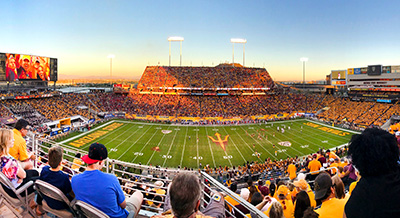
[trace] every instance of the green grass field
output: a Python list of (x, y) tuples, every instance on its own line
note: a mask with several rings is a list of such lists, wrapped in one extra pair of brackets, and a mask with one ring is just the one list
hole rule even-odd
[[(72, 146), (79, 146), (80, 149), (87, 150), (91, 143), (96, 142), (104, 144), (108, 149), (110, 158), (128, 162), (157, 165), (165, 167), (177, 167), (178, 165), (197, 168), (201, 162), (203, 166), (207, 164), (211, 166), (229, 166), (242, 164), (247, 161), (263, 161), (269, 157), (273, 159), (282, 159), (288, 156), (302, 156), (316, 151), (320, 148), (333, 148), (347, 143), (354, 132), (329, 126), (312, 121), (302, 119), (298, 120), (270, 122), (266, 124), (222, 126), (187, 126), (144, 123), (114, 120), (99, 126), (92, 130), (65, 140), (61, 143)], [(284, 134), (280, 131), (284, 127)]]

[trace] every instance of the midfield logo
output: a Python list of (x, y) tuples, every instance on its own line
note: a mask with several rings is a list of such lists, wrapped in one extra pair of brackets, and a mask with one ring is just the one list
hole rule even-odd
[(220, 147), (225, 151), (226, 149), (225, 148), (226, 144), (227, 146), (228, 140), (229, 135), (226, 135), (224, 140), (221, 139), (221, 133), (220, 135), (217, 131), (217, 133), (215, 133), (215, 135), (217, 139), (214, 139), (212, 136), (208, 136), (212, 141), (218, 145), (222, 146)]

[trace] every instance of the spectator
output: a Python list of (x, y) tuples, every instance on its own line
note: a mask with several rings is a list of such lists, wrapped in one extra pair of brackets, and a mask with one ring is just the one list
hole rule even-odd
[(348, 188), (353, 181), (354, 183), (357, 179), (357, 177), (355, 169), (351, 161), (350, 164), (344, 167), (344, 174), (342, 176), (342, 180), (346, 188), (347, 190)]
[[(70, 200), (72, 200), (74, 195), (72, 191), (71, 183), (68, 175), (64, 173), (60, 170), (63, 157), (63, 150), (60, 146), (56, 146), (49, 149), (48, 156), (48, 162), (49, 166), (44, 166), (41, 172), (39, 179), (48, 183), (56, 187), (62, 191), (66, 196)], [(62, 202), (55, 200), (44, 195), (43, 197), (49, 207), (53, 209), (60, 210), (69, 208), (69, 206)], [(42, 215), (44, 211), (43, 211), (41, 206), (42, 204), (42, 196), (37, 194), (37, 200), (38, 206), (36, 210), (37, 215)]]
[(78, 172), (80, 167), (85, 163), (81, 160), (81, 155), (78, 151), (78, 153), (76, 153), (75, 158), (74, 157), (73, 162), (71, 168), (73, 170), (76, 172)]
[(334, 185), (335, 197), (339, 199), (344, 199), (346, 195), (345, 194), (345, 188), (343, 183), (339, 176), (336, 175), (332, 177), (333, 185)]
[(308, 194), (311, 206), (311, 207), (315, 208), (316, 206), (315, 196), (313, 191), (311, 189), (308, 184), (304, 179), (300, 179), (300, 180), (294, 182), (294, 184), (298, 192), (304, 191)]
[(154, 184), (157, 186), (152, 189), (154, 190), (156, 194), (161, 195), (165, 195), (166, 191), (163, 189), (162, 188), (164, 185), (165, 184), (161, 181), (156, 181)]
[(290, 163), (290, 164), (287, 169), (287, 171), (289, 175), (289, 179), (293, 181), (296, 177), (296, 169), (295, 162), (294, 162)]
[(311, 171), (311, 174), (309, 174), (309, 180), (313, 180), (318, 176), (319, 172), (315, 172), (313, 171), (318, 171), (322, 167), (321, 163), (317, 160), (317, 156), (315, 153), (313, 156), (313, 160), (309, 162), (308, 166), (307, 166), (310, 173)]
[(15, 129), (13, 130), (14, 134), (14, 141), (15, 139), (14, 145), (9, 151), (10, 155), (12, 156), (20, 162), (20, 165), (24, 168), (22, 169), (28, 170), (33, 168), (33, 162), (30, 160), (35, 160), (36, 156), (32, 153), (28, 153), (25, 139), (24, 138), (27, 134), (29, 130), (29, 124), (26, 120), (22, 119), (19, 119), (15, 125)]
[[(247, 214), (251, 212), (245, 207), (241, 204), (237, 204), (239, 205), (236, 205), (233, 211), (234, 214), (236, 218), (242, 218), (245, 217), (241, 214)], [(249, 201), (250, 192), (248, 188), (242, 188), (240, 193), (240, 197), (242, 197), (245, 201)]]
[(284, 215), (283, 209), (282, 205), (278, 202), (273, 202), (270, 208), (270, 210), (268, 214), (269, 218), (287, 218)]
[(295, 204), (294, 215), (295, 218), (302, 218), (306, 209), (311, 207), (310, 200), (308, 194), (304, 191), (300, 191), (296, 196), (296, 200)]
[(304, 210), (304, 214), (302, 218), (319, 218), (319, 214), (317, 213), (310, 207), (311, 208), (308, 208), (305, 212)]
[(344, 206), (346, 203), (346, 199), (337, 199), (335, 196), (335, 192), (333, 188), (333, 183), (330, 175), (324, 172), (317, 176), (315, 180), (315, 200), (320, 200), (322, 203), (320, 208), (316, 210), (320, 217), (321, 218), (335, 218), (343, 216)]
[(236, 195), (237, 188), (237, 184), (238, 183), (234, 182), (230, 185), (230, 189), (233, 193), (234, 191), (234, 197), (232, 197), (229, 195), (227, 195), (224, 197), (225, 201), (229, 202), (231, 204), (227, 204), (228, 207), (230, 212), (232, 211), (232, 206), (234, 206), (238, 204), (240, 204), (234, 199), (239, 197), (240, 196)]
[[(173, 180), (171, 184), (167, 195), (167, 199), (170, 199), (170, 205), (166, 205), (172, 209), (165, 213), (171, 213), (175, 217), (201, 218), (206, 216), (220, 218), (225, 217), (224, 208), (224, 202), (221, 194), (215, 192), (212, 196), (211, 201), (204, 210), (203, 212), (199, 212), (200, 206), (201, 191), (202, 189), (199, 182), (199, 178), (194, 174), (190, 173), (179, 173)], [(158, 215), (152, 217), (156, 218), (166, 218), (166, 215)]]
[(396, 139), (393, 135), (383, 130), (375, 128), (365, 129), (360, 135), (354, 135), (350, 141), (349, 151), (348, 152), (352, 159), (353, 164), (358, 170), (361, 176), (359, 181), (353, 191), (350, 198), (347, 203), (345, 209), (345, 214), (348, 218), (359, 217), (367, 218), (378, 217), (400, 217), (400, 171), (398, 163), (399, 155), (399, 150)]
[(72, 177), (72, 188), (76, 196), (76, 199), (90, 204), (99, 209), (111, 217), (126, 217), (132, 212), (135, 216), (139, 212), (143, 197), (141, 192), (137, 191), (129, 198), (126, 200), (122, 189), (116, 176), (114, 175), (101, 172), (101, 170), (108, 155), (107, 149), (104, 145), (97, 143), (92, 143), (89, 148), (89, 154), (82, 157), (82, 160), (88, 165), (85, 172)]
[[(9, 154), (9, 149), (14, 146), (14, 142), (13, 131), (6, 129), (0, 129), (0, 171), (8, 178), (15, 188), (22, 186), (28, 182), (36, 179), (40, 174), (35, 170), (28, 170), (24, 171), (24, 170), (17, 160)], [(15, 194), (11, 189), (7, 187), (2, 184), (4, 191), (12, 197), (17, 198)], [(28, 194), (34, 192), (33, 186), (28, 188)], [(22, 192), (21, 195), (25, 197), (25, 192)]]
[[(284, 185), (280, 185), (277, 191), (278, 200), (280, 204), (281, 203), (283, 210), (284, 216), (287, 218), (293, 218), (294, 216), (294, 206), (290, 196), (290, 192), (286, 186)], [(290, 198), (290, 200), (287, 199)]]

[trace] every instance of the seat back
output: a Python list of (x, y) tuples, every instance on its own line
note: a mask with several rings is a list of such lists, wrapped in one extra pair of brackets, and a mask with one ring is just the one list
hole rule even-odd
[(69, 200), (61, 190), (54, 186), (48, 183), (41, 180), (36, 180), (35, 183), (35, 187), (38, 192), (43, 195), (58, 201), (64, 202), (68, 205), (69, 205), (70, 207), (71, 203)]
[[(73, 216), (76, 216), (76, 213), (73, 207), (73, 205), (70, 201), (60, 189), (44, 181), (40, 180), (36, 180), (35, 183), (35, 187), (39, 194), (43, 196), (46, 196), (55, 200), (66, 203), (68, 205), (71, 212)], [(57, 212), (63, 213), (63, 211), (59, 210), (52, 209), (49, 207), (46, 209), (50, 211), (47, 211), (56, 215), (59, 213)]]
[(80, 216), (80, 217), (95, 218), (109, 218), (109, 216), (100, 210), (93, 206), (85, 202), (78, 200), (77, 200), (75, 204), (75, 208), (76, 208)]
[[(29, 205), (29, 201), (34, 198), (35, 194), (33, 193), (32, 193), (28, 195), (27, 189), (34, 184), (30, 181), (17, 189), (16, 189), (8, 178), (1, 172), (0, 173), (0, 183), (5, 186), (9, 188), (16, 196), (17, 198), (12, 197), (6, 192), (4, 187), (0, 185), (0, 192), (2, 197), (5, 202), (7, 202), (6, 204), (13, 213), (18, 217), (22, 217), (26, 215), (28, 212), (32, 217), (37, 217), (35, 212), (31, 209)], [(19, 207), (23, 209), (22, 213), (14, 209)], [(21, 196), (21, 195), (24, 191), (25, 192), (25, 196)], [(11, 206), (12, 208), (9, 207)]]

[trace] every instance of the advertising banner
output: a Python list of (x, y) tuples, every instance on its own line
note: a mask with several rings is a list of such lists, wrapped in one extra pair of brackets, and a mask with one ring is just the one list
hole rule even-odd
[(382, 69), (382, 73), (391, 73), (391, 66), (383, 66)]
[(400, 66), (398, 65), (396, 66), (391, 66), (391, 73), (400, 73)]
[(347, 74), (350, 75), (354, 74), (354, 68), (348, 68)]
[(346, 78), (346, 71), (344, 70), (333, 70), (335, 71), (331, 71), (331, 79), (334, 80), (345, 80)]

